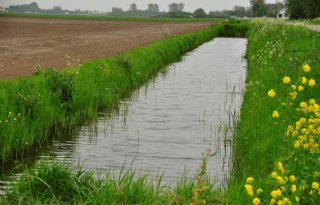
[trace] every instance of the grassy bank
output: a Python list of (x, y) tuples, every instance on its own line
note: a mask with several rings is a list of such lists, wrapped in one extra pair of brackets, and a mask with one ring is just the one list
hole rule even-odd
[(92, 119), (97, 115), (97, 111), (105, 111), (117, 106), (120, 100), (130, 94), (130, 92), (137, 88), (157, 74), (166, 65), (179, 60), (182, 54), (217, 36), (222, 28), (222, 26), (212, 26), (207, 29), (190, 34), (180, 35), (155, 42), (142, 48), (134, 49), (127, 53), (117, 55), (111, 58), (91, 61), (84, 64), (78, 67), (69, 69), (62, 72), (58, 72), (52, 69), (43, 72), (40, 68), (36, 69), (32, 77), (21, 78), (13, 80), (0, 81), (0, 103), (2, 106), (0, 112), (0, 156), (1, 160), (5, 160), (14, 155), (20, 154), (29, 149), (36, 144), (40, 144), (50, 136), (57, 136), (61, 133), (65, 133), (85, 121)]
[(206, 175), (206, 166), (209, 155), (204, 155), (203, 161), (201, 167), (195, 177), (191, 179), (187, 176), (182, 177), (174, 186), (165, 185), (161, 180), (161, 176), (154, 181), (150, 180), (147, 175), (136, 175), (135, 170), (125, 171), (121, 170), (119, 175), (116, 176), (108, 173), (99, 178), (93, 177), (94, 172), (85, 172), (78, 168), (72, 169), (67, 167), (59, 162), (44, 162), (36, 166), (31, 170), (23, 174), (21, 179), (6, 196), (0, 199), (0, 204), (96, 204), (170, 204), (201, 204), (205, 203), (212, 204), (221, 204), (223, 199), (221, 191), (215, 188), (215, 182)]
[[(248, 63), (248, 71), (245, 94), (241, 110), (241, 116), (235, 137), (233, 179), (230, 183), (226, 195), (226, 204), (317, 204), (320, 199), (319, 185), (320, 157), (319, 145), (320, 141), (318, 104), (320, 97), (319, 93), (320, 61), (320, 33), (311, 31), (301, 26), (290, 26), (271, 21), (269, 22), (257, 22), (249, 34), (247, 53)], [(310, 72), (308, 66), (312, 67)]]

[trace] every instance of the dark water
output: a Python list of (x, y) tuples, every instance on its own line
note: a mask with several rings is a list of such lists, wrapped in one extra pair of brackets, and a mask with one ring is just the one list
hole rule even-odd
[[(212, 41), (203, 45), (186, 55), (181, 62), (168, 66), (167, 72), (160, 74), (150, 83), (142, 87), (128, 99), (121, 102), (119, 112), (110, 116), (102, 113), (95, 123), (82, 126), (76, 132), (76, 136), (66, 140), (54, 141), (32, 160), (36, 163), (49, 155), (54, 159), (64, 160), (68, 163), (75, 164), (80, 163), (84, 169), (102, 171), (107, 170), (118, 172), (123, 165), (126, 170), (133, 163), (133, 167), (145, 173), (149, 173), (151, 177), (164, 172), (164, 182), (175, 182), (185, 170), (189, 170), (189, 175), (193, 176), (201, 163), (201, 154), (208, 149), (214, 150), (217, 154), (208, 160), (208, 169), (211, 175), (221, 182), (225, 180), (231, 165), (230, 159), (231, 155), (230, 139), (232, 138), (232, 129), (233, 121), (237, 118), (242, 100), (242, 95), (246, 73), (246, 62), (243, 58), (246, 47), (246, 39), (234, 38), (217, 38)], [(4, 182), (16, 177), (11, 174)]]

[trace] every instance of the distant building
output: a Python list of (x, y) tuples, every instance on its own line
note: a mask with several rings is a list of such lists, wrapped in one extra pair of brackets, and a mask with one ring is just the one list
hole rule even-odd
[(4, 8), (0, 7), (0, 12), (5, 12), (7, 10)]
[(277, 14), (276, 18), (279, 19), (287, 19), (288, 17), (286, 15), (286, 8), (282, 8)]

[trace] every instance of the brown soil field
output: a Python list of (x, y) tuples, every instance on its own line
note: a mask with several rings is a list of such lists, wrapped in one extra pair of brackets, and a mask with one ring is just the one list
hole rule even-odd
[(36, 65), (40, 65), (43, 69), (49, 67), (60, 69), (80, 64), (91, 59), (107, 57), (138, 47), (145, 45), (153, 41), (161, 39), (170, 35), (193, 32), (209, 26), (213, 22), (158, 22), (136, 21), (73, 20), (55, 19), (46, 19), (11, 17), (0, 17), (0, 79), (7, 79), (19, 76), (24, 76), (31, 75)]

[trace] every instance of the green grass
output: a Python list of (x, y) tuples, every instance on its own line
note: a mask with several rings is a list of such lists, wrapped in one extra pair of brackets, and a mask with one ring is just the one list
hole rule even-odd
[(320, 17), (310, 20), (309, 21), (310, 24), (320, 25)]
[[(312, 98), (319, 102), (320, 98), (318, 90), (319, 84), (316, 89), (306, 87), (294, 102), (293, 107), (288, 109), (280, 104), (288, 101), (287, 94), (291, 86), (284, 86), (281, 79), (285, 76), (289, 76), (293, 82), (297, 82), (304, 73), (301, 68), (304, 63), (308, 63), (313, 68), (312, 73), (306, 76), (309, 78), (319, 79), (320, 75), (320, 33), (309, 30), (301, 26), (290, 26), (272, 21), (256, 23), (253, 29), (248, 33), (248, 45), (247, 49), (248, 69), (244, 99), (241, 109), (241, 116), (236, 131), (234, 149), (234, 158), (233, 177), (229, 184), (226, 194), (226, 204), (252, 204), (252, 200), (248, 197), (244, 188), (247, 176), (255, 179), (255, 189), (258, 186), (266, 188), (260, 198), (270, 199), (270, 192), (277, 186), (270, 181), (270, 174), (275, 168), (275, 162), (282, 161), (288, 173), (294, 173), (295, 170), (309, 169), (308, 173), (312, 174), (314, 170), (319, 170), (319, 162), (312, 162), (305, 160), (297, 166), (297, 162), (291, 161), (292, 147), (289, 140), (284, 137), (285, 130), (289, 124), (293, 124), (299, 117), (294, 108), (298, 106), (300, 101)], [(277, 94), (276, 99), (269, 98), (267, 94), (269, 89), (274, 89)], [(279, 120), (272, 118), (272, 112), (277, 109), (280, 114)], [(317, 204), (307, 199), (300, 199), (308, 204)], [(299, 178), (304, 180), (304, 175), (299, 174)], [(308, 194), (303, 196), (308, 198)], [(310, 183), (306, 186), (310, 187)]]
[(59, 19), (80, 20), (115, 20), (136, 21), (155, 21), (176, 22), (203, 22), (207, 21), (214, 22), (219, 22), (224, 21), (227, 19), (213, 18), (162, 18), (140, 17), (124, 17), (118, 16), (90, 15), (71, 15), (49, 14), (41, 14), (19, 13), (1, 13), (0, 11), (0, 17), (20, 17), (41, 18), (48, 18)]
[[(60, 162), (43, 161), (32, 169), (24, 173), (20, 179), (6, 195), (6, 196), (0, 199), (0, 204), (12, 204), (16, 205), (21, 204), (113, 204), (178, 204), (188, 204), (192, 203), (197, 204), (203, 200), (210, 204), (222, 203), (222, 193), (220, 189), (215, 188), (215, 181), (210, 179), (206, 174), (206, 168), (203, 166), (194, 180), (185, 174), (175, 185), (169, 185), (162, 182), (162, 175), (154, 181), (150, 179), (147, 175), (137, 175), (133, 168), (128, 171), (120, 170), (119, 175), (112, 175), (110, 172), (95, 178), (93, 172), (84, 172), (80, 167), (72, 169)], [(205, 156), (203, 163), (206, 165), (207, 159)]]

